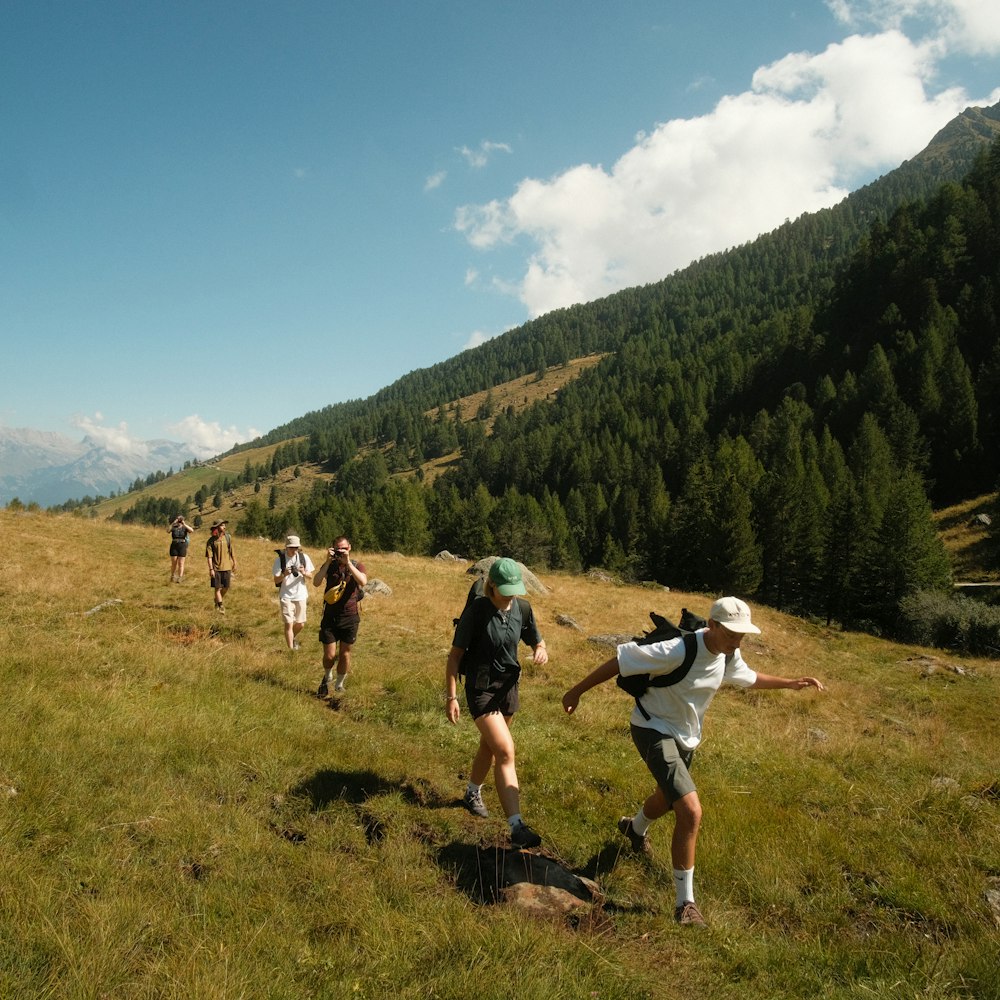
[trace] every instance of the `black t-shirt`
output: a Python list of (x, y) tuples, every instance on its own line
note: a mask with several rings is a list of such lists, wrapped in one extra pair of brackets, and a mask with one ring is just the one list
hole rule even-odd
[(463, 660), (463, 668), (467, 677), (467, 683), (483, 691), (492, 684), (503, 683), (519, 673), (518, 645), (521, 640), (533, 648), (542, 640), (531, 606), (526, 600), (515, 598), (508, 612), (499, 611), (487, 595), (475, 599), (466, 606), (455, 629), (453, 645), (468, 651)]
[[(358, 600), (359, 588), (357, 581), (346, 566), (336, 564), (328, 567), (325, 582), (324, 598), (325, 604), (323, 618), (328, 621), (340, 621), (353, 620), (359, 617)], [(364, 563), (351, 561), (361, 573), (366, 573)]]

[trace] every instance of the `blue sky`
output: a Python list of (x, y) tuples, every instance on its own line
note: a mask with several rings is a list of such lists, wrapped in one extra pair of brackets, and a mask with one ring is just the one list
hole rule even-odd
[(95, 437), (123, 449), (157, 437), (183, 441), (206, 457), (331, 402), (367, 396), (412, 370), (433, 364), (549, 310), (662, 277), (699, 256), (743, 242), (803, 213), (824, 207), (921, 150), (939, 128), (967, 106), (1000, 101), (1000, 23), (995, 0), (702, 0), (544, 0), (496, 2), (441, 0), (136, 3), (132, 0), (0, 0), (0, 331), (7, 349), (0, 424)]

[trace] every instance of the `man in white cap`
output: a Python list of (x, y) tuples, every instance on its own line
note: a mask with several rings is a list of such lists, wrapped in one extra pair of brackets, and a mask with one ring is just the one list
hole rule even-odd
[(297, 637), (307, 621), (308, 584), (312, 579), (315, 569), (308, 554), (301, 549), (299, 536), (288, 534), (284, 551), (276, 550), (276, 558), (272, 568), (274, 583), (279, 589), (280, 612), (284, 627), (286, 644), (290, 650), (300, 649)]
[[(693, 884), (696, 844), (703, 810), (689, 768), (700, 740), (705, 713), (716, 691), (724, 684), (757, 689), (782, 688), (797, 690), (813, 687), (823, 691), (823, 684), (814, 677), (785, 678), (754, 672), (741, 657), (740, 644), (747, 633), (760, 634), (746, 603), (735, 597), (722, 597), (712, 605), (708, 626), (692, 634), (649, 644), (628, 643), (618, 646), (617, 653), (562, 696), (565, 712), (574, 713), (584, 692), (614, 677), (647, 674), (661, 679), (662, 686), (649, 686), (637, 700), (631, 719), (631, 734), (636, 747), (656, 781), (656, 788), (633, 817), (625, 816), (618, 821), (618, 829), (636, 852), (651, 853), (647, 832), (651, 823), (672, 810), (675, 817), (671, 853), (676, 894), (675, 919), (682, 925), (705, 926), (705, 921), (695, 902)], [(670, 682), (662, 682), (671, 673)]]

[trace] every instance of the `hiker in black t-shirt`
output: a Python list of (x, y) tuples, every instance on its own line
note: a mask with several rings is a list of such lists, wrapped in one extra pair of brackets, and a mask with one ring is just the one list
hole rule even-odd
[(317, 692), (318, 697), (326, 698), (336, 665), (335, 693), (344, 692), (347, 675), (351, 668), (351, 652), (357, 637), (360, 621), (358, 602), (363, 596), (362, 588), (367, 584), (367, 576), (364, 564), (350, 559), (351, 543), (345, 536), (339, 536), (329, 548), (326, 561), (318, 568), (313, 579), (314, 586), (324, 586), (324, 610), (319, 632), (319, 639), (323, 646), (323, 662), (324, 674)]
[(171, 582), (182, 582), (190, 535), (195, 529), (186, 522), (183, 515), (179, 514), (171, 522), (168, 528), (171, 538), (169, 553), (171, 560)]
[(467, 705), (480, 735), (480, 742), (471, 767), (469, 784), (462, 802), (474, 815), (489, 816), (481, 794), (482, 785), (493, 765), (497, 793), (510, 825), (512, 845), (519, 848), (536, 847), (542, 839), (522, 821), (520, 810), (519, 789), (515, 766), (515, 749), (510, 727), (512, 716), (519, 706), (518, 683), (520, 672), (518, 645), (522, 640), (533, 648), (533, 663), (543, 666), (549, 658), (530, 604), (520, 597), (525, 591), (520, 567), (513, 559), (503, 558), (494, 562), (484, 583), (483, 596), (470, 600), (458, 621), (446, 666), (446, 714), (452, 724), (457, 723), (460, 713), (457, 685), (459, 673), (464, 673)]

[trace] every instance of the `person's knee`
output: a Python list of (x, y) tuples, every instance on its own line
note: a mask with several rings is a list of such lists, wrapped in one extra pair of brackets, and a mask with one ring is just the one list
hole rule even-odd
[(697, 794), (693, 792), (672, 803), (677, 823), (690, 830), (697, 830), (700, 826), (702, 819), (702, 807)]
[(509, 767), (514, 765), (515, 759), (515, 748), (512, 741), (504, 741), (492, 747), (492, 751), (495, 762), (498, 767)]

